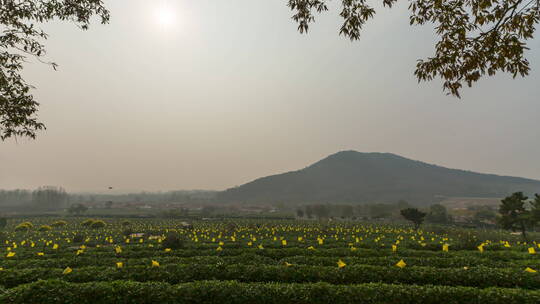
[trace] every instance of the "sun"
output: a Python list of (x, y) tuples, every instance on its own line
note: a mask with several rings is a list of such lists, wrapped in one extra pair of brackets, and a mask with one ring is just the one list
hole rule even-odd
[(155, 16), (156, 21), (160, 27), (165, 28), (169, 28), (173, 26), (176, 22), (176, 14), (174, 10), (170, 7), (166, 6), (161, 6), (156, 9)]

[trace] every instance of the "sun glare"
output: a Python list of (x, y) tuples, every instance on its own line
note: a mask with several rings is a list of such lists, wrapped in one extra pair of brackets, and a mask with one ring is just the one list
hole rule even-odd
[(168, 28), (172, 26), (176, 23), (176, 15), (174, 10), (170, 7), (164, 6), (160, 6), (162, 7), (157, 8), (155, 15), (156, 20), (159, 26), (163, 28)]

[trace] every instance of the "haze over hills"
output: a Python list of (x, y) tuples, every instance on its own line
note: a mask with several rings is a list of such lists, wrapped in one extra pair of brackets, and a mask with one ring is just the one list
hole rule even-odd
[(388, 203), (404, 200), (414, 204), (424, 205), (440, 201), (447, 197), (503, 197), (513, 192), (522, 191), (530, 195), (540, 191), (540, 181), (523, 178), (485, 174), (446, 168), (409, 159), (390, 153), (363, 153), (355, 151), (343, 151), (332, 155), (301, 170), (260, 178), (240, 186), (219, 193), (217, 199), (225, 202), (270, 203), (280, 202), (296, 204), (301, 203), (371, 203), (375, 202)]

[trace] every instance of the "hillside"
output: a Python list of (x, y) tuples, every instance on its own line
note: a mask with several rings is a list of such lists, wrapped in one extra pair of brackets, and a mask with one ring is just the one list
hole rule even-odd
[(503, 197), (514, 191), (523, 191), (529, 194), (540, 191), (540, 181), (522, 178), (485, 174), (446, 168), (412, 160), (391, 153), (362, 153), (354, 151), (344, 151), (332, 155), (310, 166), (300, 170), (261, 178), (238, 187), (229, 189), (218, 194), (217, 200), (226, 202), (269, 203), (277, 202), (292, 203), (356, 203), (379, 202), (395, 202), (402, 199), (417, 204), (427, 204), (440, 201), (447, 197)]

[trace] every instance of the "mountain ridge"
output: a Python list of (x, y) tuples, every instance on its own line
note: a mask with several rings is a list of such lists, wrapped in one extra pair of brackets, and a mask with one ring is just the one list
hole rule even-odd
[(514, 191), (522, 191), (530, 194), (540, 191), (540, 181), (526, 178), (480, 173), (459, 169), (452, 169), (406, 158), (392, 153), (371, 152), (367, 153), (348, 150), (332, 154), (302, 169), (259, 178), (237, 187), (228, 189), (218, 194), (217, 199), (224, 202), (267, 203), (277, 202), (292, 203), (356, 203), (393, 202), (404, 199), (419, 204), (435, 203), (445, 197), (465, 196), (474, 197), (503, 197)]

